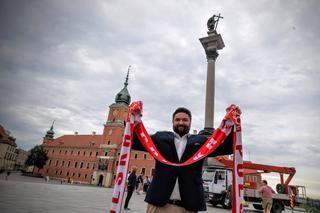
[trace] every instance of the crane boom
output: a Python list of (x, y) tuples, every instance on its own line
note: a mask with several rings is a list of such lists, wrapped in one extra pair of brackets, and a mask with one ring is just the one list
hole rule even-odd
[[(288, 191), (288, 186), (294, 175), (295, 175), (296, 171), (294, 167), (290, 167), (276, 166), (268, 165), (253, 163), (249, 161), (244, 161), (243, 164), (243, 168), (246, 169), (250, 169), (257, 170), (259, 174), (260, 173), (268, 173), (275, 172), (280, 174), (280, 182), (283, 187), (284, 185), (284, 187), (286, 194)], [(224, 157), (217, 157), (216, 159), (220, 162), (225, 165), (230, 169), (234, 168), (233, 167), (233, 161)], [(284, 182), (284, 174), (287, 174), (288, 176)]]

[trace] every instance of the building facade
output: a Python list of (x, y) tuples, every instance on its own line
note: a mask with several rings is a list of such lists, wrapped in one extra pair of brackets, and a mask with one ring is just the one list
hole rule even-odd
[[(106, 117), (102, 134), (97, 134), (94, 132), (90, 135), (80, 135), (76, 133), (73, 135), (64, 135), (54, 139), (53, 124), (43, 140), (42, 146), (44, 147), (48, 154), (49, 159), (43, 169), (35, 169), (35, 173), (64, 181), (84, 183), (108, 187), (113, 186), (116, 175), (117, 167), (119, 159), (122, 141), (124, 133), (125, 123), (128, 113), (131, 98), (127, 88), (128, 84), (128, 73), (123, 89), (116, 95), (115, 100), (109, 107), (109, 112)], [(138, 173), (142, 173), (148, 176), (152, 175), (155, 163), (154, 159), (146, 152), (135, 151), (133, 150), (130, 157), (129, 172), (133, 166), (138, 167)]]
[(0, 170), (13, 170), (15, 166), (16, 156), (17, 156), (16, 149), (17, 146), (15, 141), (17, 140), (9, 134), (11, 133), (2, 126), (0, 124)]

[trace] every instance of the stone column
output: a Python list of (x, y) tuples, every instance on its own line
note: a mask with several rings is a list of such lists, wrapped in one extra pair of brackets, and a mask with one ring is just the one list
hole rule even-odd
[(215, 87), (215, 62), (218, 56), (218, 54), (217, 50), (223, 49), (225, 45), (220, 34), (217, 34), (215, 30), (213, 31), (209, 31), (207, 37), (201, 38), (199, 39), (205, 51), (207, 59), (208, 64), (207, 65), (207, 70), (206, 91), (205, 114), (205, 118), (204, 131), (208, 132), (212, 132), (213, 130), (214, 118), (214, 109)]

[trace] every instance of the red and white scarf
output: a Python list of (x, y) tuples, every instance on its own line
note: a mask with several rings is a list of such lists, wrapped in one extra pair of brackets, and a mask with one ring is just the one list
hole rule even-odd
[(134, 131), (136, 133), (140, 141), (146, 150), (157, 160), (163, 163), (174, 166), (185, 166), (196, 162), (206, 157), (207, 156), (223, 143), (228, 134), (234, 130), (233, 154), (234, 158), (233, 181), (233, 213), (242, 213), (243, 211), (242, 203), (243, 185), (242, 153), (241, 130), (241, 122), (240, 117), (241, 111), (237, 106), (233, 105), (227, 108), (227, 113), (220, 125), (197, 152), (188, 160), (180, 164), (170, 162), (164, 158), (154, 145), (141, 120), (142, 114), (142, 102), (133, 102), (130, 107), (127, 119), (122, 146), (121, 149), (119, 163), (117, 170), (117, 174), (114, 188), (111, 206), (110, 213), (121, 213), (122, 202), (125, 189), (125, 184), (130, 157), (133, 134)]

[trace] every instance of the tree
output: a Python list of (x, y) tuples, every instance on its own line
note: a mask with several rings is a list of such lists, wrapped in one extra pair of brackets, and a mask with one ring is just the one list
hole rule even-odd
[(48, 159), (48, 157), (47, 153), (43, 148), (42, 146), (36, 145), (35, 147), (30, 150), (30, 154), (29, 154), (25, 163), (28, 166), (35, 166), (39, 168), (40, 169), (42, 169), (46, 163)]

